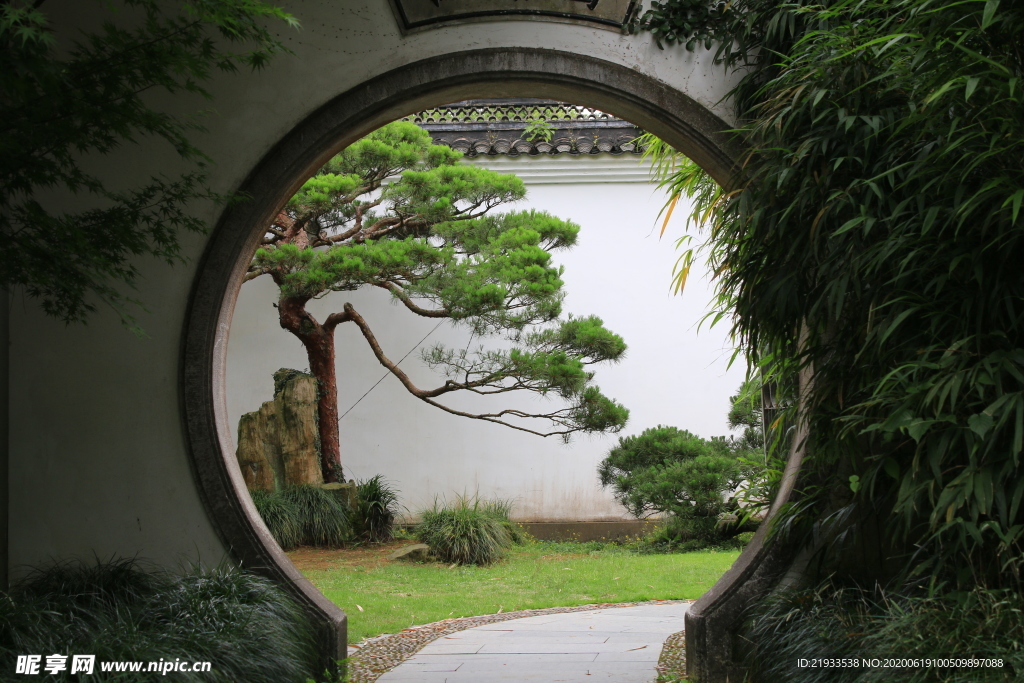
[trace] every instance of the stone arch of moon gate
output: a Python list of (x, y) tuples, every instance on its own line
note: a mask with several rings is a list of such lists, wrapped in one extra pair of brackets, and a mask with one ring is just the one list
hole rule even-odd
[[(219, 220), (194, 284), (185, 335), (182, 387), (191, 452), (204, 501), (221, 537), (244, 564), (260, 568), (290, 588), (322, 625), (328, 656), (344, 657), (345, 616), (303, 578), (270, 540), (245, 498), (223, 419), (225, 342), (232, 309), (250, 255), (273, 215), (306, 178), (341, 148), (386, 122), (435, 105), (475, 97), (519, 96), (542, 97), (581, 104), (613, 113), (663, 137), (700, 164), (724, 185), (728, 183), (738, 155), (724, 132), (730, 125), (686, 92), (627, 65), (571, 52), (533, 47), (504, 47), (454, 52), (410, 62), (369, 79), (336, 96), (301, 120), (266, 153), (239, 188), (254, 200), (231, 208)], [(723, 681), (735, 671), (732, 634), (743, 608), (770, 583), (787, 562), (764, 546), (759, 534), (724, 578), (692, 609), (687, 621), (689, 669), (694, 680)], [(795, 453), (792, 465), (794, 472), (801, 456)]]
[[(229, 558), (272, 576), (296, 595), (321, 625), (325, 660), (345, 653), (345, 616), (299, 575), (269, 537), (251, 505), (234, 460), (233, 432), (225, 417), (224, 364), (229, 324), (245, 265), (262, 228), (300, 184), (336, 151), (388, 120), (446, 102), (479, 97), (538, 97), (570, 101), (611, 112), (665, 138), (727, 184), (738, 155), (722, 131), (731, 127), (730, 76), (711, 63), (712, 53), (658, 49), (648, 35), (624, 36), (616, 27), (626, 19), (632, 3), (612, 0), (278, 0), (302, 21), (302, 32), (278, 29), (293, 54), (277, 56), (263, 72), (222, 76), (208, 83), (217, 110), (194, 140), (217, 163), (208, 170), (211, 189), (218, 192), (246, 191), (252, 200), (226, 209), (197, 204), (196, 215), (217, 226), (208, 236), (183, 235), (182, 252), (188, 263), (174, 268), (142, 262), (137, 294), (152, 313), (139, 316), (150, 337), (142, 342), (126, 333), (114, 315), (97, 314), (86, 326), (63, 327), (28, 303), (9, 307), (9, 386), (8, 469), (10, 477), (6, 561), (14, 574), (57, 558), (138, 557), (173, 571), (189, 561), (210, 565)], [(687, 628), (691, 677), (703, 681), (724, 681), (733, 666), (732, 637), (741, 610), (789, 565), (789, 558), (764, 547), (758, 535), (730, 571), (689, 613)], [(142, 139), (118, 155), (96, 156), (86, 161), (111, 187), (136, 186), (139, 178), (180, 168), (176, 153), (158, 140)], [(106, 16), (92, 2), (48, 0), (57, 47), (68, 47), (82, 28), (95, 28)], [(183, 97), (162, 103), (171, 111), (191, 112), (207, 105)], [(78, 208), (81, 198), (60, 195), (55, 209)], [(791, 455), (790, 475), (797, 473), (801, 454)], [(131, 22), (128, 11), (116, 20)]]

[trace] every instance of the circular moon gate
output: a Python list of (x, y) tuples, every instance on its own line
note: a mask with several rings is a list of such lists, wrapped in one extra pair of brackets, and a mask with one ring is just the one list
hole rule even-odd
[[(299, 573), (269, 535), (249, 499), (232, 451), (226, 445), (232, 442), (226, 417), (225, 374), (228, 326), (249, 259), (276, 213), (311, 175), (341, 149), (385, 123), (417, 111), (453, 101), (484, 97), (541, 97), (590, 106), (626, 119), (662, 138), (695, 161), (724, 186), (730, 182), (739, 154), (723, 131), (730, 126), (684, 93), (625, 66), (569, 52), (525, 48), (496, 48), (452, 53), (399, 67), (339, 95), (307, 117), (273, 147), (237, 189), (251, 199), (226, 209), (209, 240), (193, 286), (182, 345), (181, 399), (190, 451), (200, 491), (210, 517), (228, 548), (241, 563), (274, 579), (296, 597), (319, 626), (324, 664), (346, 656), (346, 616)], [(713, 616), (733, 614), (768, 566), (759, 533), (723, 579), (695, 606), (687, 620), (687, 638), (692, 672), (703, 680), (720, 679), (731, 660), (731, 646), (720, 652), (721, 630)]]

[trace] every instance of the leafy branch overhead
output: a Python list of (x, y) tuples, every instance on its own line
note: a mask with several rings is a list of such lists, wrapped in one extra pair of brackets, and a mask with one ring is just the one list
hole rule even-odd
[[(562, 268), (554, 264), (550, 252), (574, 246), (580, 226), (539, 211), (528, 210), (494, 213), (499, 206), (523, 199), (526, 190), (518, 177), (460, 164), (461, 154), (431, 142), (429, 134), (409, 122), (395, 122), (352, 144), (309, 179), (273, 221), (251, 263), (246, 279), (269, 275), (280, 288), (279, 310), (281, 325), (302, 340), (321, 387), (320, 410), (325, 476), (340, 456), (337, 433), (328, 434), (338, 422), (333, 333), (338, 324), (354, 322), (378, 360), (416, 397), (451, 414), (498, 423), (542, 436), (559, 435), (565, 438), (578, 431), (618, 431), (626, 422), (627, 411), (593, 386), (591, 364), (620, 360), (626, 349), (621, 338), (605, 329), (597, 316), (561, 319), (563, 294)], [(319, 322), (304, 308), (310, 300), (363, 287), (378, 287), (413, 314), (466, 326), (476, 338), (502, 336), (506, 342), (496, 348), (454, 349), (437, 344), (423, 352), (423, 361), (446, 378), (438, 387), (421, 388), (387, 356), (366, 318), (349, 302)], [(459, 390), (486, 396), (523, 391), (557, 395), (568, 405), (541, 413), (512, 407), (472, 413), (447, 406), (437, 399)], [(526, 426), (531, 419), (547, 427)]]
[[(151, 91), (212, 98), (202, 84), (218, 71), (235, 72), (240, 66), (260, 70), (274, 54), (286, 50), (265, 23), (268, 18), (298, 26), (293, 16), (262, 0), (194, 0), (177, 4), (153, 0), (120, 0), (125, 13), (115, 13), (94, 32), (56, 37), (41, 2), (6, 2), (0, 5), (0, 47), (4, 60), (0, 85), (0, 286), (18, 288), (39, 301), (45, 313), (69, 323), (84, 321), (100, 302), (115, 309), (125, 324), (135, 325), (128, 304), (142, 305), (126, 294), (140, 278), (135, 257), (152, 256), (171, 264), (182, 261), (179, 232), (204, 232), (208, 226), (189, 207), (198, 201), (227, 199), (208, 188), (204, 169), (210, 161), (190, 140), (190, 134), (202, 130), (195, 117), (176, 117), (146, 103)], [(108, 155), (146, 137), (164, 140), (193, 170), (174, 176), (156, 174), (133, 187), (114, 187), (79, 163), (84, 155)], [(85, 208), (74, 212), (55, 208), (50, 198), (55, 189), (82, 197)], [(123, 27), (113, 19), (128, 16), (135, 22)]]

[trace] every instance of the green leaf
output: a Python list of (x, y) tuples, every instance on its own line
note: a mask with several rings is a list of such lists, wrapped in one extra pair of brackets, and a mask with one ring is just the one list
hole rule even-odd
[(926, 213), (922, 226), (922, 233), (927, 233), (933, 225), (938, 214), (942, 207), (940, 206), (933, 206)]
[(1012, 214), (1011, 223), (1016, 224), (1024, 198), (1024, 188), (1018, 190), (1006, 200), (1004, 202), (1002, 206), (1005, 207), (1012, 204)]
[(898, 481), (900, 474), (900, 470), (899, 465), (896, 460), (891, 457), (887, 457), (884, 462), (884, 469), (887, 474), (894, 479)]
[(971, 96), (977, 87), (980, 81), (980, 77), (972, 77), (968, 79), (966, 85), (965, 100), (969, 100)]
[(992, 416), (986, 413), (979, 413), (968, 418), (968, 427), (979, 436), (983, 438), (989, 431), (993, 424), (993, 420)]
[(974, 475), (973, 480), (974, 495), (979, 505), (981, 513), (986, 515), (989, 513), (993, 499), (993, 485), (991, 471), (986, 468), (980, 470)]
[(1000, 4), (1000, 0), (987, 0), (983, 13), (982, 20), (982, 30), (986, 29), (991, 25), (994, 20), (996, 12)]
[(916, 442), (920, 442), (921, 439), (934, 423), (934, 420), (919, 420), (910, 424), (907, 428), (909, 434)]

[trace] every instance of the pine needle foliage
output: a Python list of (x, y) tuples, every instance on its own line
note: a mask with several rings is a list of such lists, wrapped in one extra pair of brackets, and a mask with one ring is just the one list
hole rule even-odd
[(633, 515), (639, 518), (657, 514), (667, 515), (666, 525), (659, 532), (664, 541), (695, 542), (688, 548), (693, 549), (718, 542), (745, 530), (741, 524), (723, 522), (724, 517), (739, 512), (736, 502), (726, 496), (752, 473), (736, 448), (737, 444), (722, 437), (708, 440), (676, 427), (659, 426), (645, 430), (641, 434), (623, 437), (600, 464), (598, 470), (601, 486), (612, 489), (617, 500)]
[(511, 524), (508, 517), (508, 506), (501, 503), (482, 501), (477, 497), (459, 496), (452, 502), (435, 501), (433, 508), (420, 512), (421, 521), (415, 528), (414, 532), (419, 539), (430, 547), (431, 554), (443, 562), (456, 564), (489, 565), (503, 558), (514, 543), (510, 530)]
[[(716, 56), (726, 67), (747, 69), (735, 94), (742, 138), (749, 150), (741, 175), (727, 192), (692, 167), (674, 181), (696, 191), (695, 217), (708, 217), (711, 261), (719, 280), (722, 313), (732, 315), (747, 356), (793, 387), (800, 368), (814, 368), (806, 405), (810, 429), (808, 481), (818, 481), (780, 521), (780, 528), (818, 533), (825, 511), (853, 520), (856, 510), (874, 510), (886, 516), (907, 554), (902, 559), (903, 577), (921, 575), (967, 591), (976, 585), (1021, 589), (1024, 558), (1024, 292), (1024, 166), (1024, 50), (1024, 5), (1006, 0), (751, 0), (705, 5), (713, 10), (673, 39), (679, 43), (711, 33), (719, 41)], [(655, 22), (681, 21), (691, 2), (661, 4)]]
[[(306, 680), (317, 672), (316, 639), (301, 609), (267, 579), (231, 568), (208, 570), (193, 569), (181, 576), (143, 571), (135, 559), (115, 559), (93, 564), (66, 562), (33, 571), (0, 601), (0, 653), (12, 668), (18, 654), (95, 654), (97, 661), (211, 661), (212, 672), (173, 674), (177, 680), (192, 682), (236, 683), (275, 683)], [(167, 680), (158, 673), (102, 673), (97, 665), (92, 681), (150, 681)], [(80, 680), (66, 671), (48, 676), (47, 680), (60, 681)]]

